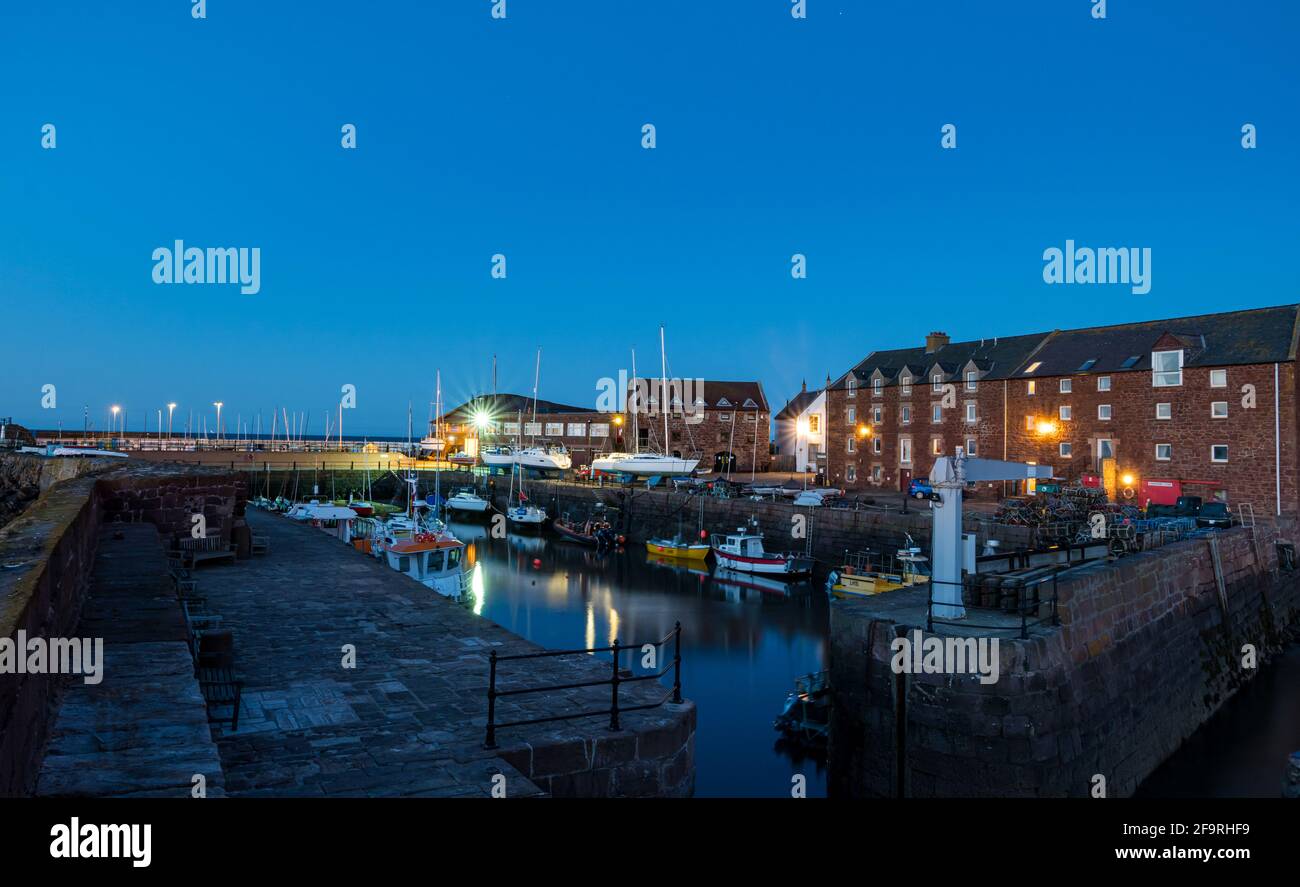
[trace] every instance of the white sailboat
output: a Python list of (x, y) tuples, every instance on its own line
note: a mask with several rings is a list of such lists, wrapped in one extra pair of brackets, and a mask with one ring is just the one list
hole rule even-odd
[(644, 453), (638, 452), (629, 457), (615, 460), (615, 467), (608, 470), (639, 476), (668, 476), (689, 474), (695, 470), (699, 462), (698, 458), (693, 459), (667, 454), (666, 450), (669, 439), (668, 419), (669, 405), (668, 388), (666, 372), (666, 353), (664, 343), (664, 329), (661, 324), (660, 334), (661, 342), (661, 382), (660, 407), (663, 417), (663, 444), (666, 452), (660, 453), (648, 452)]
[[(637, 415), (639, 403), (638, 398), (632, 398), (629, 411), (632, 419), (632, 436), (635, 450), (631, 453), (623, 451), (614, 451), (594, 457), (589, 467), (594, 472), (618, 473), (621, 462), (630, 458), (639, 450), (639, 436)], [(637, 377), (635, 351), (634, 347), (631, 352), (632, 376), (634, 384)], [(628, 396), (625, 390), (624, 397)]]
[[(508, 502), (512, 503), (507, 508), (506, 513), (507, 521), (522, 528), (539, 528), (549, 519), (545, 509), (530, 503), (524, 489), (524, 481), (522, 469), (517, 466), (512, 470), (510, 490), (508, 496)], [(514, 480), (517, 475), (519, 479), (519, 488), (517, 494), (514, 488)]]
[(489, 506), (488, 501), (469, 489), (463, 489), (452, 495), (447, 501), (448, 509), (455, 512), (473, 514), (480, 514), (486, 512)]

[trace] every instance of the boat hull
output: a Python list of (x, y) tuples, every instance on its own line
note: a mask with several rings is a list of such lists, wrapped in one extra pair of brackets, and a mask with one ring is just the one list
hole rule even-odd
[(710, 551), (710, 546), (705, 544), (691, 545), (678, 545), (670, 543), (656, 542), (651, 541), (646, 543), (647, 552), (652, 555), (660, 557), (667, 557), (691, 560), (706, 560)]
[(797, 577), (806, 576), (811, 573), (813, 564), (811, 558), (799, 557), (750, 557), (725, 553), (716, 548), (712, 548), (717, 567), (734, 571), (786, 577)]
[(671, 457), (632, 457), (615, 463), (612, 471), (638, 476), (664, 476), (687, 475), (694, 471), (699, 463), (699, 459), (686, 459)]

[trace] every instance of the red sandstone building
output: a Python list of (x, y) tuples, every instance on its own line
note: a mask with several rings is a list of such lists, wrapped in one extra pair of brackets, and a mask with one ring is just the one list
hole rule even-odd
[[(1297, 404), (1295, 364), (1300, 305), (952, 343), (944, 333), (930, 333), (923, 347), (875, 351), (829, 386), (827, 409), (829, 483), (853, 489), (905, 489), (912, 477), (927, 477), (936, 457), (960, 446), (975, 456), (1050, 465), (1063, 482), (1103, 486), (1118, 500), (1164, 502), (1180, 494), (1250, 505), (1256, 514), (1295, 514), (1300, 508), (1297, 490)], [(1034, 493), (1033, 489), (1000, 484), (977, 492), (988, 495)]]

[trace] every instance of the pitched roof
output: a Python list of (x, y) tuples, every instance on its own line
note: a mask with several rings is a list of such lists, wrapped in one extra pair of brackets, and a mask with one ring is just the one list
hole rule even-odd
[[(1000, 379), (1011, 376), (1024, 360), (1044, 340), (1046, 333), (1033, 334), (945, 344), (929, 354), (923, 346), (872, 352), (853, 369), (860, 385), (865, 384), (875, 369), (880, 368), (890, 384), (901, 369), (909, 368), (916, 376), (938, 363), (951, 373), (965, 366), (968, 361), (975, 360), (985, 373), (982, 378)], [(844, 388), (847, 374), (830, 387), (837, 389)]]
[(1164, 349), (1184, 349), (1184, 366), (1227, 366), (1291, 361), (1295, 358), (1294, 339), (1300, 305), (1281, 306), (1055, 332), (1020, 370), (1020, 376), (1033, 361), (1041, 363), (1032, 376), (1068, 375), (1082, 372), (1101, 373), (1125, 370), (1139, 371), (1151, 369), (1151, 351)]
[[(481, 410), (498, 420), (508, 419), (522, 412), (526, 416), (531, 416), (533, 409), (533, 401), (531, 396), (504, 393), (480, 395), (444, 414), (444, 421), (455, 422), (466, 420), (475, 413)], [(574, 413), (587, 413), (596, 411), (591, 407), (580, 407), (561, 404), (544, 400), (537, 400), (537, 414)]]
[(821, 394), (821, 390), (809, 391), (805, 390), (797, 394), (775, 415), (774, 419), (779, 420), (796, 417)]
[[(760, 381), (683, 380), (691, 384), (691, 397), (697, 400), (703, 398), (705, 409), (729, 409), (742, 410), (749, 409), (768, 410), (768, 404)], [(648, 397), (658, 399), (662, 380), (656, 378), (647, 378), (641, 380), (647, 385)], [(678, 390), (673, 380), (669, 379), (669, 397), (678, 396)], [(630, 391), (636, 380), (629, 380)]]

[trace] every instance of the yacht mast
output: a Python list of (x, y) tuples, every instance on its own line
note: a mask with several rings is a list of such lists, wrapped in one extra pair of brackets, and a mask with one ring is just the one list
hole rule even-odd
[(663, 454), (668, 456), (669, 448), (668, 415), (668, 391), (666, 373), (666, 354), (664, 342), (664, 327), (661, 323), (660, 335), (661, 343), (661, 396), (660, 407), (663, 412), (664, 435), (663, 440)]
[(634, 454), (639, 453), (639, 442), (638, 421), (637, 414), (639, 410), (639, 382), (637, 377), (635, 355), (635, 347), (632, 351), (633, 406), (632, 407), (632, 429), (634, 441)]
[(535, 377), (533, 393), (534, 393), (532, 416), (532, 423), (534, 427), (536, 426), (537, 414), (538, 394), (540, 371), (540, 363), (541, 349), (538, 347), (536, 358)]

